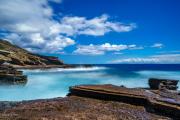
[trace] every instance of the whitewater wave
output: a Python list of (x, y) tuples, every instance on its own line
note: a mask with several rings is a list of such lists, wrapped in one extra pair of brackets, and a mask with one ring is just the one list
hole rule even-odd
[(135, 73), (139, 74), (140, 76), (151, 77), (159, 78), (172, 79), (179, 79), (180, 77), (180, 71), (139, 71)]
[(81, 72), (85, 71), (83, 72), (90, 71), (95, 71), (107, 69), (106, 67), (99, 67), (95, 66), (93, 67), (83, 67), (69, 68), (57, 68), (43, 69), (37, 69), (29, 70), (31, 69), (26, 70), (28, 69), (23, 69), (23, 72), (27, 73), (30, 72), (34, 72), (32, 73), (37, 72)]

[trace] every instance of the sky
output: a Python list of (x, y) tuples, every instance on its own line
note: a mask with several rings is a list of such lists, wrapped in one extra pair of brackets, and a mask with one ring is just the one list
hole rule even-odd
[(169, 64), (171, 63), (175, 64), (180, 63), (180, 0), (0, 0), (0, 38), (7, 40), (15, 44), (32, 52), (45, 55), (57, 56), (66, 63), (77, 64), (114, 64), (123, 63), (134, 64), (165, 63)]

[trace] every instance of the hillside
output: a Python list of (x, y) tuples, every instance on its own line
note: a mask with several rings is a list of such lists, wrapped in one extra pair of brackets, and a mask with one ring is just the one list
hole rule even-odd
[(46, 56), (30, 53), (30, 52), (24, 49), (10, 43), (10, 42), (3, 40), (0, 39), (0, 60), (1, 64), (5, 62), (13, 65), (18, 65), (22, 66), (31, 65), (62, 65), (63, 63), (62, 61), (57, 58), (59, 57)]

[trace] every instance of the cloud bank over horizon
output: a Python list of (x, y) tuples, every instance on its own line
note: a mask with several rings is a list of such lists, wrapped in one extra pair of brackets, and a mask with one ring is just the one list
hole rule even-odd
[(170, 64), (176, 64), (180, 63), (180, 54), (161, 54), (157, 55), (154, 55), (146, 57), (142, 57), (126, 58), (115, 60), (107, 62), (110, 63), (117, 64), (119, 63), (120, 65), (120, 63), (135, 64), (143, 64), (141, 63), (148, 64), (159, 64), (163, 63)]

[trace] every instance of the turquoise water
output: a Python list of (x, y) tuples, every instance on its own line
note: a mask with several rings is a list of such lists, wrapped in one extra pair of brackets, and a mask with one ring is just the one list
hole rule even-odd
[(0, 86), (0, 100), (7, 101), (14, 101), (25, 100), (40, 99), (58, 97), (64, 97), (68, 93), (68, 89), (70, 86), (86, 84), (105, 84), (124, 85), (124, 86), (133, 88), (134, 87), (148, 87), (148, 78), (152, 77), (161, 78), (165, 78), (176, 79), (180, 80), (180, 71), (172, 71), (146, 70), (130, 71), (126, 71), (118, 69), (105, 67), (94, 67), (90, 68), (86, 68), (66, 69), (57, 68), (59, 69), (37, 70), (24, 70), (24, 74), (28, 75), (28, 82), (24, 85), (12, 85)]

